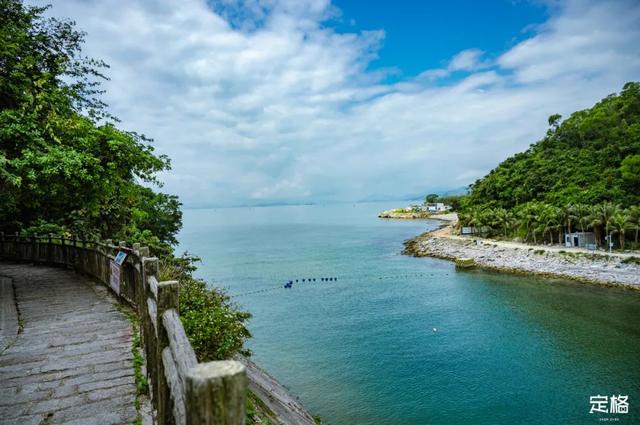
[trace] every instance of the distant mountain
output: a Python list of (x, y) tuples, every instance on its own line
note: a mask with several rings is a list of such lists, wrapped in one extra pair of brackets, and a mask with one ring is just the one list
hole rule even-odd
[(532, 201), (542, 201), (551, 205), (562, 206), (570, 203), (592, 204), (609, 201), (626, 206), (640, 204), (640, 83), (632, 82), (626, 84), (620, 93), (609, 95), (591, 108), (574, 113), (560, 124), (560, 114), (549, 117), (550, 128), (543, 139), (531, 145), (529, 149), (513, 156), (502, 162), (486, 176), (476, 181), (471, 187), (468, 204), (483, 207), (500, 207), (509, 209), (517, 205)]

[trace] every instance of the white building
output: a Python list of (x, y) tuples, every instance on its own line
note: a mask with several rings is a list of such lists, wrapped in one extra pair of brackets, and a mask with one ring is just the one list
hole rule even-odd
[(451, 209), (451, 206), (447, 205), (443, 203), (431, 203), (425, 205), (426, 209), (426, 211), (431, 212), (440, 212), (447, 211)]

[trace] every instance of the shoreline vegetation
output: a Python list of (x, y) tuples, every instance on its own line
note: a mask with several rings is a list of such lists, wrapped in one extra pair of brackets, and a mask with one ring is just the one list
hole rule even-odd
[(405, 242), (404, 254), (419, 257), (428, 256), (453, 261), (465, 268), (477, 267), (489, 270), (524, 275), (532, 275), (550, 278), (558, 278), (605, 286), (622, 287), (640, 291), (640, 254), (615, 252), (611, 253), (589, 251), (578, 248), (567, 248), (557, 245), (532, 245), (516, 242), (501, 241), (473, 236), (460, 236), (453, 234), (459, 223), (455, 214), (448, 214), (450, 220), (438, 228), (424, 233)]

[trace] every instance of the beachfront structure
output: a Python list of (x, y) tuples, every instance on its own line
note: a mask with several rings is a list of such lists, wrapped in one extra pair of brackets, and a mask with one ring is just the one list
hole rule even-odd
[(469, 226), (464, 226), (460, 228), (460, 234), (463, 235), (480, 235), (488, 233), (490, 230), (490, 228), (486, 226), (477, 227)]
[(452, 208), (448, 205), (443, 204), (445, 203), (433, 203), (429, 204), (426, 204), (427, 211), (432, 212), (438, 212), (447, 211), (451, 209)]
[(595, 234), (592, 232), (575, 232), (571, 233), (565, 233), (565, 247), (578, 247), (591, 249), (595, 249), (596, 245), (595, 240)]
[(452, 207), (443, 203), (427, 203), (429, 204), (417, 205), (410, 205), (407, 209), (418, 212), (442, 212), (450, 210)]

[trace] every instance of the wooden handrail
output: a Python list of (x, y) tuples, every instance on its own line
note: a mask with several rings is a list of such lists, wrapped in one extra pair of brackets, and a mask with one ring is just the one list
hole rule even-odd
[[(147, 372), (152, 389), (152, 402), (157, 411), (157, 425), (244, 425), (247, 381), (245, 367), (238, 361), (217, 361), (198, 364), (179, 317), (179, 281), (160, 282), (158, 278), (159, 260), (149, 256), (149, 249), (138, 244), (128, 248), (124, 242), (115, 245), (110, 241), (94, 241), (61, 235), (6, 235), (0, 231), (0, 259), (65, 266), (92, 277), (110, 288), (120, 301), (128, 304), (137, 311), (144, 351), (147, 362)], [(111, 265), (118, 251), (124, 251), (129, 255), (121, 268), (119, 286), (111, 286)]]

